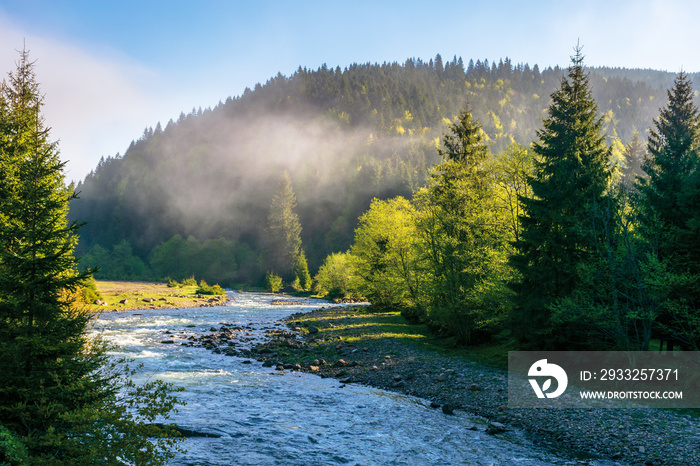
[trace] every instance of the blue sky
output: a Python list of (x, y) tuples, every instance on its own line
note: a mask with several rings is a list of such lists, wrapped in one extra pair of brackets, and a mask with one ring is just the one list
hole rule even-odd
[(511, 58), (512, 62), (543, 66), (567, 65), (574, 45), (580, 38), (588, 65), (662, 69), (672, 71), (700, 72), (700, 55), (695, 50), (700, 41), (700, 2), (690, 0), (524, 1), (360, 1), (348, 2), (171, 0), (167, 1), (49, 0), (0, 0), (0, 72), (10, 71), (24, 42), (37, 62), (38, 78), (46, 95), (45, 115), (54, 139), (59, 139), (62, 157), (68, 161), (68, 179), (79, 180), (95, 166), (101, 157), (125, 151), (132, 139), (138, 138), (145, 127), (177, 118), (181, 111), (189, 112), (193, 107), (209, 107), (279, 73), (290, 75), (300, 66), (315, 69), (323, 64), (344, 67), (352, 63), (405, 61), (409, 56), (428, 60), (439, 53), (447, 60), (457, 54), (465, 60)]

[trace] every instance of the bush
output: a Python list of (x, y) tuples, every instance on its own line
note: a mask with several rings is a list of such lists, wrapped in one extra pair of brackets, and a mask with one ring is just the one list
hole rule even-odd
[(94, 279), (91, 279), (85, 283), (85, 285), (80, 288), (79, 293), (80, 300), (85, 303), (92, 303), (98, 299), (102, 299), (102, 298), (98, 290)]
[(166, 277), (167, 282), (167, 286), (170, 288), (177, 288), (181, 286), (181, 284), (175, 280), (173, 280), (168, 277), (167, 279)]
[(196, 279), (195, 280), (194, 276), (188, 277), (190, 278), (185, 279), (181, 282), (181, 286), (196, 286), (198, 285)]
[(198, 287), (196, 291), (197, 294), (212, 295), (224, 295), (225, 293), (223, 288), (217, 284), (213, 285), (209, 285), (203, 280), (201, 280)]
[(283, 282), (282, 278), (268, 271), (265, 277), (265, 285), (266, 289), (273, 293), (278, 292), (282, 288)]

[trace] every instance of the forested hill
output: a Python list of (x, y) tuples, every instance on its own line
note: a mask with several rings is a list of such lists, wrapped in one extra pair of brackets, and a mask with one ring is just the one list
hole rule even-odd
[[(264, 239), (270, 204), (285, 169), (295, 191), (303, 245), (312, 273), (330, 252), (346, 250), (351, 243), (358, 216), (367, 209), (372, 197), (408, 196), (425, 181), (428, 170), (439, 160), (436, 149), (441, 136), (465, 104), (482, 125), (494, 154), (514, 143), (529, 145), (539, 128), (552, 91), (559, 85), (564, 69), (512, 64), (510, 60), (465, 62), (460, 57), (445, 62), (439, 55), (427, 62), (411, 58), (404, 63), (354, 64), (346, 68), (299, 69), (289, 78), (280, 74), (211, 109), (193, 111), (165, 124), (146, 129), (124, 154), (106, 158), (77, 186), (81, 198), (71, 204), (70, 218), (88, 222), (81, 232), (79, 254), (84, 256), (83, 264), (102, 265), (102, 278), (184, 278), (192, 275), (228, 285), (239, 282), (258, 282), (268, 267)], [(609, 141), (619, 159), (636, 129), (643, 135), (666, 101), (666, 89), (672, 85), (674, 75), (666, 72), (599, 68), (589, 70), (593, 92), (605, 121)]]

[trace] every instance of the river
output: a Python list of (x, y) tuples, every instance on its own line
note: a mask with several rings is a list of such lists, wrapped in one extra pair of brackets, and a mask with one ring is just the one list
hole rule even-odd
[[(112, 354), (133, 358), (143, 365), (135, 381), (158, 378), (186, 388), (179, 396), (188, 403), (170, 419), (182, 427), (202, 432), (217, 434), (219, 438), (192, 437), (185, 440), (186, 454), (178, 455), (172, 465), (256, 465), (279, 464), (321, 465), (338, 464), (365, 465), (410, 465), (457, 464), (492, 465), (511, 464), (526, 465), (573, 464), (547, 451), (534, 447), (521, 433), (513, 432), (492, 436), (485, 433), (485, 420), (458, 411), (452, 417), (430, 408), (425, 400), (359, 385), (342, 386), (336, 379), (325, 379), (310, 374), (262, 368), (260, 362), (219, 354), (200, 348), (160, 343), (167, 339), (179, 340), (189, 334), (201, 334), (224, 324), (244, 327), (251, 344), (262, 338), (265, 330), (283, 326), (277, 321), (292, 313), (317, 308), (328, 303), (306, 299), (303, 305), (272, 305), (275, 296), (250, 293), (229, 293), (231, 300), (226, 306), (105, 313), (97, 321), (94, 328), (106, 340), (119, 346)], [(468, 426), (476, 426), (479, 430), (468, 430)]]

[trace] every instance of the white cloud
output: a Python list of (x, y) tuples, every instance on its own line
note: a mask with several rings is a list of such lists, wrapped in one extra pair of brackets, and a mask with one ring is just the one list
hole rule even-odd
[(70, 43), (37, 35), (18, 26), (0, 12), (0, 70), (4, 74), (15, 69), (15, 63), (19, 57), (17, 50), (25, 46), (30, 52), (30, 59), (36, 60), (36, 75), (45, 98), (44, 115), (47, 125), (52, 128), (51, 138), (60, 141), (61, 158), (67, 161), (67, 179), (76, 181), (83, 178), (97, 163), (100, 157), (124, 152), (131, 140), (139, 136), (146, 126), (152, 126), (161, 118), (168, 118), (162, 107), (162, 85), (159, 91), (149, 91), (157, 88), (160, 80), (157, 74), (143, 67), (119, 58), (107, 51), (101, 55), (95, 51), (89, 51)]

